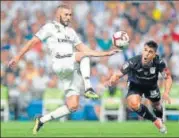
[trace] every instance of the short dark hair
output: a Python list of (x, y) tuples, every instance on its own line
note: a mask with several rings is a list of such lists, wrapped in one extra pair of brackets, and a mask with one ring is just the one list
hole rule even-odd
[(70, 6), (69, 6), (65, 4), (62, 4), (58, 6), (57, 9), (61, 8), (70, 9)]
[(153, 50), (157, 51), (158, 45), (155, 41), (151, 40), (147, 42), (146, 41), (145, 45), (150, 46), (148, 47), (155, 49)]

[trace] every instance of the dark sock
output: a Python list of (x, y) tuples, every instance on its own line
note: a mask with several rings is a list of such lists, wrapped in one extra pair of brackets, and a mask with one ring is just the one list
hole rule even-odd
[(148, 109), (145, 105), (141, 104), (138, 110), (135, 111), (136, 113), (145, 119), (150, 120), (153, 122), (157, 119), (156, 118)]
[(162, 119), (163, 117), (163, 108), (162, 106), (160, 110), (159, 110), (155, 108), (153, 110), (154, 114), (158, 117)]

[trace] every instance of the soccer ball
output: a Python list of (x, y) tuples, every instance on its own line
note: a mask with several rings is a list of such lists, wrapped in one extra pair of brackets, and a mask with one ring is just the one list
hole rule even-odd
[(112, 37), (112, 39), (113, 45), (121, 49), (124, 49), (128, 47), (129, 43), (129, 38), (128, 34), (124, 31), (117, 31), (119, 32), (115, 32)]

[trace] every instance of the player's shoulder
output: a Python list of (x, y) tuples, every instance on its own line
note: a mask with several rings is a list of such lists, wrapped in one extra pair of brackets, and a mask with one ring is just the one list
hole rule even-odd
[(49, 21), (45, 23), (42, 27), (43, 27), (47, 29), (51, 29), (55, 27), (55, 23), (54, 25), (53, 21)]
[(127, 64), (126, 67), (128, 64), (129, 67), (134, 68), (138, 67), (141, 62), (140, 63), (141, 57), (142, 56), (138, 55), (136, 56), (135, 56), (129, 59), (128, 60), (126, 63)]
[(71, 33), (76, 33), (76, 32), (72, 27), (68, 26), (68, 31), (73, 32)]
[(128, 60), (130, 64), (131, 63), (136, 64), (140, 63), (141, 59), (141, 55), (136, 55), (138, 56), (135, 56), (131, 58)]
[(155, 63), (161, 65), (162, 64), (166, 64), (165, 60), (161, 57), (158, 55), (157, 54), (154, 60)]

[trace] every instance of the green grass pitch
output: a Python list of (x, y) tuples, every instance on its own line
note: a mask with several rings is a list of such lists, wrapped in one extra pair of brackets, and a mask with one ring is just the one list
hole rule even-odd
[(179, 122), (167, 122), (166, 125), (168, 129), (168, 133), (164, 135), (159, 133), (158, 131), (151, 122), (147, 121), (119, 122), (104, 122), (106, 123), (94, 122), (79, 121), (73, 122), (69, 121), (65, 122), (52, 121), (47, 123), (46, 123), (36, 136), (32, 134), (32, 130), (34, 123), (35, 122), (2, 122), (1, 125), (1, 137), (145, 137), (143, 136), (150, 137), (179, 137)]

